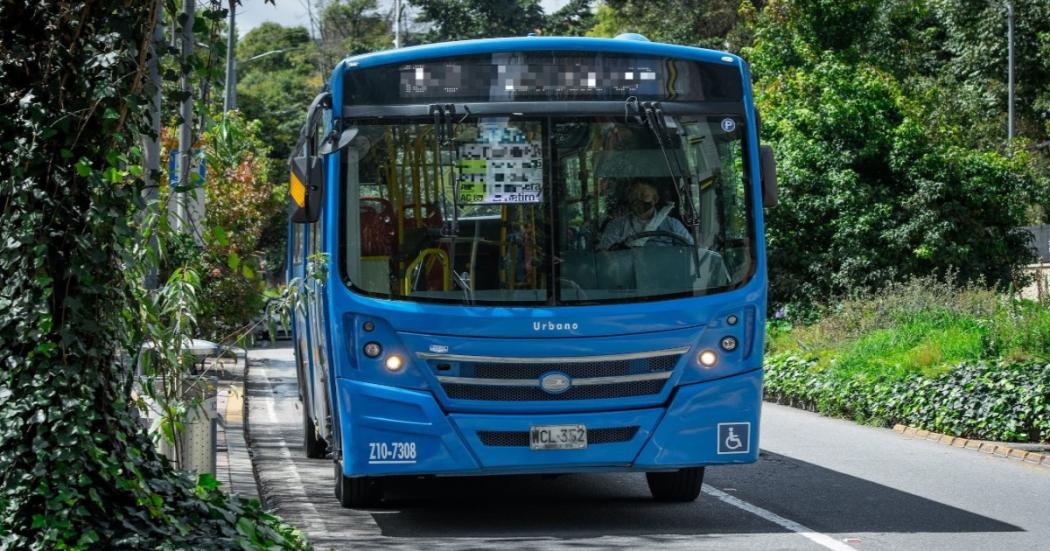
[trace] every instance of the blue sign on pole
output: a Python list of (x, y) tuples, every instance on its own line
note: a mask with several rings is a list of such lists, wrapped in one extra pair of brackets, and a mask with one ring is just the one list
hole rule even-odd
[[(199, 149), (190, 150), (191, 168), (191, 174), (196, 169), (199, 178), (195, 183), (197, 187), (203, 187), (206, 171), (206, 165)], [(169, 155), (168, 169), (169, 179), (169, 186), (176, 187), (179, 185), (179, 174), (177, 168), (177, 159), (178, 153), (176, 150)]]

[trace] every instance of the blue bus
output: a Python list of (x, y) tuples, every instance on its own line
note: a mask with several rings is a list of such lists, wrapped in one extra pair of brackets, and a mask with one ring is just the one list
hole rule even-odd
[(293, 323), (306, 455), (334, 459), (336, 497), (349, 508), (380, 501), (388, 477), (587, 473), (621, 471), (645, 473), (654, 499), (691, 502), (700, 494), (705, 466), (753, 462), (757, 459), (767, 281), (762, 211), (777, 199), (772, 151), (759, 143), (748, 68), (741, 58), (727, 53), (652, 42), (632, 33), (613, 39), (540, 37), (475, 40), (398, 49), (347, 58), (336, 67), (325, 90), (313, 102), (291, 160), (289, 279), (303, 282), (306, 298)]

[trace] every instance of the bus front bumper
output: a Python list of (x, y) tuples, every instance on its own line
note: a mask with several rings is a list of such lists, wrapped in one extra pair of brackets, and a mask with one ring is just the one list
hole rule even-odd
[[(667, 407), (582, 413), (522, 414), (445, 413), (429, 393), (343, 379), (337, 380), (344, 475), (351, 476), (521, 474), (605, 471), (651, 471), (710, 465), (753, 462), (757, 459), (762, 373), (761, 369), (725, 378), (677, 387)], [(534, 450), (529, 446), (530, 428), (550, 425), (585, 425), (588, 436), (587, 447), (579, 449)]]

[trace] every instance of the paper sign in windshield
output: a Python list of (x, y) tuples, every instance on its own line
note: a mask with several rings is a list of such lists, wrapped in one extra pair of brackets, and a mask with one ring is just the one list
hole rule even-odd
[(458, 199), (461, 204), (513, 204), (542, 202), (543, 167), (542, 148), (539, 142), (530, 142), (522, 130), (499, 123), (480, 123), (477, 141), (459, 145), (458, 179), (459, 189)]

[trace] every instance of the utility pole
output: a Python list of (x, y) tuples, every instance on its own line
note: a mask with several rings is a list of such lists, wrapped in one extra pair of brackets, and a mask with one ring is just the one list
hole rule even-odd
[[(156, 202), (159, 196), (159, 183), (157, 179), (160, 173), (160, 148), (162, 83), (159, 71), (159, 60), (160, 48), (167, 45), (163, 27), (163, 9), (162, 0), (156, 0), (156, 11), (158, 15), (154, 23), (153, 40), (150, 46), (150, 55), (148, 65), (148, 78), (154, 88), (149, 109), (152, 135), (143, 136), (144, 168), (144, 177), (145, 189), (143, 195), (144, 202), (147, 209)], [(158, 275), (155, 265), (145, 277), (144, 285), (148, 289), (154, 289), (158, 287)], [(150, 246), (155, 252), (157, 248), (156, 238), (154, 233), (150, 238)]]
[(231, 110), (236, 109), (236, 60), (235, 58), (237, 35), (235, 19), (236, 9), (236, 0), (229, 0), (229, 22), (227, 52), (225, 84), (224, 113)]
[[(189, 185), (192, 160), (191, 156), (192, 152), (193, 102), (189, 65), (193, 50), (193, 30), (195, 14), (195, 0), (184, 0), (181, 16), (182, 21), (180, 58), (181, 70), (180, 88), (184, 96), (180, 106), (179, 147), (176, 163), (177, 182), (179, 186), (185, 188)], [(169, 206), (173, 211), (172, 227), (177, 230), (194, 231), (190, 218), (190, 198), (196, 194), (185, 192), (173, 192)]]
[(1013, 0), (1007, 0), (1006, 4), (1007, 8), (1008, 38), (1008, 146), (1012, 146), (1014, 135), (1014, 43), (1013, 37), (1014, 31), (1014, 21)]
[(394, 48), (397, 49), (401, 47), (400, 41), (401, 19), (401, 11), (402, 9), (401, 0), (395, 0), (395, 15), (394, 22), (395, 26), (394, 41)]

